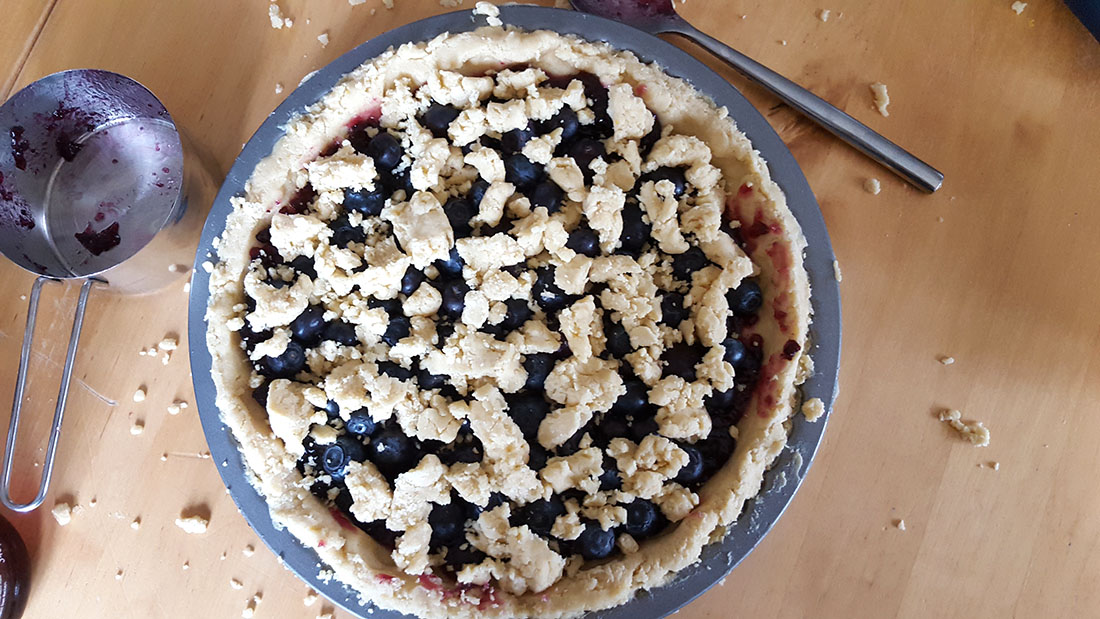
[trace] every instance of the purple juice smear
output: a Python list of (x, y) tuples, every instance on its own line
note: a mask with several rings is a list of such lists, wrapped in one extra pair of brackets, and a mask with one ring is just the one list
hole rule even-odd
[(24, 130), (23, 126), (13, 126), (9, 131), (12, 156), (16, 167), (20, 170), (26, 170), (27, 164), (25, 154), (29, 147), (29, 142), (23, 138)]
[(97, 256), (119, 245), (121, 241), (119, 233), (119, 224), (117, 221), (98, 232), (94, 232), (90, 222), (83, 232), (79, 232), (74, 235), (77, 240), (93, 255)]
[(670, 15), (675, 13), (671, 0), (601, 0), (601, 7), (598, 11), (600, 15), (626, 20), (663, 15)]

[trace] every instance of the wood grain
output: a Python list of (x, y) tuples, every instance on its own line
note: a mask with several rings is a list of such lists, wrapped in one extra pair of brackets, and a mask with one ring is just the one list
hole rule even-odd
[[(816, 464), (788, 512), (760, 547), (723, 582), (679, 614), (686, 617), (1019, 616), (1096, 616), (1100, 611), (1100, 497), (1094, 488), (1100, 461), (1100, 211), (1100, 47), (1060, 3), (1033, 2), (1017, 17), (1006, 0), (839, 1), (689, 0), (681, 9), (686, 18), (830, 100), (946, 172), (945, 187), (929, 197), (911, 189), (685, 42), (684, 46), (743, 89), (790, 145), (820, 201), (842, 268), (845, 336), (840, 395)], [(234, 617), (261, 591), (256, 617), (315, 617), (323, 606), (303, 607), (305, 588), (253, 535), (227, 496), (206, 450), (194, 406), (173, 417), (165, 409), (177, 397), (193, 403), (185, 346), (167, 364), (136, 354), (171, 332), (185, 340), (186, 297), (180, 281), (160, 293), (135, 299), (93, 292), (76, 370), (53, 488), (45, 507), (29, 515), (8, 515), (26, 538), (35, 563), (28, 617)], [(88, 65), (126, 73), (153, 89), (222, 175), (260, 122), (303, 76), (375, 34), (444, 9), (434, 0), (399, 0), (393, 11), (372, 0), (354, 8), (342, 0), (281, 0), (295, 24), (291, 30), (271, 30), (264, 3), (208, 0), (1, 2), (0, 96), (56, 70)], [(73, 286), (49, 286), (41, 309), (16, 491), (31, 492), (41, 468), (41, 442), (48, 426), (76, 294)], [(31, 276), (3, 261), (0, 274), (0, 400), (10, 402)], [(979, 450), (961, 441), (933, 416), (948, 405), (992, 428), (992, 446)], [(211, 529), (203, 536), (188, 536), (172, 524), (181, 511), (197, 505), (210, 509)], [(68, 527), (58, 527), (47, 511), (62, 498), (84, 506)], [(868, 84), (886, 82), (892, 99), (887, 119), (873, 111)], [(882, 180), (882, 194), (872, 196), (861, 188), (869, 176)], [(130, 435), (133, 420), (144, 420), (144, 434)], [(142, 385), (149, 398), (136, 404), (131, 395)], [(832, 10), (828, 23), (816, 17), (822, 7)], [(958, 360), (948, 367), (936, 361), (943, 354)]]

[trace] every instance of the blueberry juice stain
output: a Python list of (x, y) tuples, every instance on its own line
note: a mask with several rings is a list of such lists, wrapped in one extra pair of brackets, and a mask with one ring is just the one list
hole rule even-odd
[(9, 129), (10, 144), (11, 152), (14, 164), (18, 170), (26, 170), (27, 164), (26, 157), (26, 153), (29, 148), (29, 143), (24, 137), (25, 129), (21, 126), (14, 126)]

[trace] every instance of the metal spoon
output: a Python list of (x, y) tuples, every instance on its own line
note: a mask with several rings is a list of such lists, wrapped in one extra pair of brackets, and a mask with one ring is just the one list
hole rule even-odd
[(832, 105), (791, 81), (694, 27), (676, 13), (672, 0), (569, 0), (576, 10), (620, 21), (652, 34), (673, 33), (690, 39), (730, 65), (752, 81), (766, 88), (787, 104), (846, 142), (885, 166), (913, 185), (927, 192), (933, 192), (941, 187), (944, 177), (942, 173)]

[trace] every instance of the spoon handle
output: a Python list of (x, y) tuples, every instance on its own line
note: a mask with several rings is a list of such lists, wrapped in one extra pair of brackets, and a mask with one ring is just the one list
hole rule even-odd
[(933, 192), (941, 187), (944, 177), (942, 173), (834, 106), (786, 78), (718, 40), (702, 32), (683, 20), (678, 20), (669, 31), (689, 38), (729, 64), (752, 81), (766, 88), (783, 101), (838, 137), (883, 165), (913, 185), (927, 192)]

